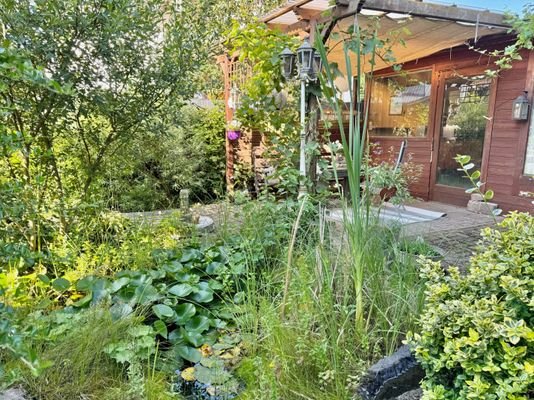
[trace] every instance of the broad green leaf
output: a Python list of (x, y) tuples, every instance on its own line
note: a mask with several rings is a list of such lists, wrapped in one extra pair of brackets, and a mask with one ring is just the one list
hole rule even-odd
[(59, 292), (63, 292), (67, 290), (71, 285), (70, 281), (64, 278), (56, 278), (52, 283), (52, 287)]
[(87, 305), (91, 302), (92, 298), (92, 292), (89, 292), (89, 293), (80, 299), (74, 302), (73, 305), (75, 307), (83, 307)]
[(157, 304), (152, 307), (152, 309), (154, 313), (158, 318), (162, 319), (166, 318), (170, 318), (174, 316), (174, 310), (170, 307), (164, 304)]
[(185, 339), (192, 345), (196, 347), (199, 347), (205, 343), (205, 340), (202, 334), (202, 333), (195, 331), (189, 331), (186, 329), (182, 329), (182, 334)]
[(91, 305), (95, 305), (101, 301), (109, 298), (111, 285), (108, 280), (102, 278), (98, 278), (93, 281), (91, 292), (92, 290), (92, 296)]
[(183, 345), (179, 346), (176, 346), (175, 348), (178, 355), (184, 359), (193, 363), (198, 363), (201, 359), (201, 354), (199, 350), (195, 348), (188, 346)]
[(86, 292), (92, 289), (93, 288), (93, 284), (96, 278), (93, 276), (85, 276), (87, 277), (81, 279), (77, 282), (76, 283), (76, 290), (80, 291), (81, 292)]
[(212, 301), (213, 301), (213, 290), (208, 286), (210, 285), (206, 282), (200, 282), (198, 286), (198, 291), (191, 296), (191, 298), (195, 301), (199, 303), (208, 303)]
[(198, 260), (202, 258), (202, 254), (199, 250), (191, 248), (186, 248), (182, 254), (180, 261), (181, 263), (185, 263)]
[(484, 193), (484, 199), (485, 201), (489, 201), (489, 200), (493, 199), (494, 195), (494, 191), (490, 189)]
[(192, 318), (187, 322), (185, 326), (186, 330), (191, 331), (199, 332), (203, 332), (209, 329), (210, 325), (210, 320), (208, 317), (199, 315)]
[(138, 304), (145, 305), (157, 301), (160, 297), (155, 287), (149, 284), (148, 285), (140, 286), (136, 288), (135, 293), (136, 299)]
[(178, 297), (185, 297), (189, 295), (193, 290), (192, 286), (188, 284), (179, 284), (172, 286), (168, 291), (169, 293)]
[(50, 278), (47, 276), (43, 274), (39, 274), (38, 276), (37, 274), (38, 279), (42, 281), (43, 283), (48, 284), (51, 282)]
[(161, 335), (163, 338), (167, 339), (168, 335), (168, 331), (167, 326), (164, 321), (160, 320), (156, 320), (153, 325), (155, 330), (157, 334)]
[(175, 307), (176, 316), (175, 320), (176, 324), (182, 325), (184, 324), (192, 318), (196, 313), (196, 309), (194, 305), (190, 303), (184, 303)]
[(114, 280), (111, 285), (111, 292), (114, 293), (116, 292), (126, 285), (130, 282), (130, 279), (126, 277), (121, 277), (121, 278)]

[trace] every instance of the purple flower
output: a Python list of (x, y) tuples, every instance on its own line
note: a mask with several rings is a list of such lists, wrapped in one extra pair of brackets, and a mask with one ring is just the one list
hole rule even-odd
[(227, 132), (227, 136), (229, 140), (236, 140), (240, 138), (240, 131), (238, 130), (230, 130)]

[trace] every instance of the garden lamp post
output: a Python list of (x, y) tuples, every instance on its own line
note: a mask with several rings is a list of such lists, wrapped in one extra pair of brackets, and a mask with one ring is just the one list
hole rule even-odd
[(299, 185), (299, 199), (307, 193), (305, 181), (306, 173), (306, 160), (305, 156), (306, 136), (306, 87), (309, 82), (315, 82), (320, 71), (321, 67), (321, 55), (311, 46), (308, 38), (306, 38), (298, 49), (296, 56), (290, 49), (286, 48), (280, 55), (282, 76), (287, 80), (295, 78), (300, 80), (301, 89), (300, 104), (300, 121), (301, 125), (300, 140), (300, 153), (299, 170), (301, 178)]

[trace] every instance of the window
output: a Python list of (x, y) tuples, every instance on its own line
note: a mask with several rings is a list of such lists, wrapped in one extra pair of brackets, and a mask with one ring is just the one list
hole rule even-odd
[(428, 132), (428, 126), (431, 91), (432, 71), (422, 71), (413, 73), (403, 73), (398, 75), (381, 78), (373, 78), (369, 115), (369, 134), (374, 136), (425, 137)]
[(524, 170), (524, 174), (527, 175), (534, 176), (534, 119), (533, 121), (534, 115), (534, 106), (531, 112), (529, 133), (527, 145), (525, 163)]

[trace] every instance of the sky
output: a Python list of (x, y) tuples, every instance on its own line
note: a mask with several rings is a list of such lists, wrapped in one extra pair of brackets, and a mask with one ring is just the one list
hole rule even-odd
[[(463, 5), (482, 8), (483, 9), (489, 9), (499, 11), (510, 11), (519, 13), (522, 9), (524, 4), (528, 2), (533, 3), (533, 0), (440, 0), (435, 2)], [(433, 0), (428, 0), (431, 2)]]

